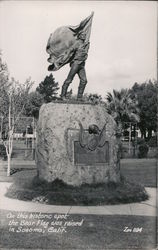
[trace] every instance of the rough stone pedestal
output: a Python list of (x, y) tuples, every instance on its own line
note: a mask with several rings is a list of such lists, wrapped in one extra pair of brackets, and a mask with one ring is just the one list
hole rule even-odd
[[(105, 108), (99, 105), (86, 104), (82, 103), (75, 104), (71, 103), (59, 103), (55, 102), (53, 103), (45, 104), (41, 107), (40, 112), (37, 133), (36, 162), (39, 178), (51, 182), (57, 178), (64, 181), (65, 183), (75, 185), (80, 185), (83, 183), (99, 183), (111, 181), (117, 182), (120, 178), (119, 163), (117, 159), (118, 151), (118, 147), (116, 137), (116, 125), (112, 117), (106, 113)], [(98, 130), (91, 131), (89, 127), (91, 125)]]

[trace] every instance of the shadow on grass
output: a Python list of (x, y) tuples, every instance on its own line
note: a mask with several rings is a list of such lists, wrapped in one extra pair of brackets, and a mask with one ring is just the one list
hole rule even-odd
[(38, 177), (34, 177), (32, 180), (22, 181), (24, 182), (18, 181), (10, 186), (6, 194), (7, 197), (20, 200), (26, 201), (30, 201), (48, 204), (55, 205), (90, 205), (88, 206), (97, 205), (118, 204), (122, 204), (135, 202), (139, 202), (149, 199), (148, 195), (144, 187), (138, 184), (133, 183), (126, 181), (124, 177), (121, 177), (121, 181), (118, 183), (110, 182), (106, 184), (105, 183), (93, 184), (83, 184), (78, 187), (69, 185), (58, 179), (50, 183), (43, 181), (39, 180)]

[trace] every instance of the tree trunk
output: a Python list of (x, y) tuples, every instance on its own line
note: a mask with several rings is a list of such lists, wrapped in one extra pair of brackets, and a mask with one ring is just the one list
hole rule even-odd
[(9, 134), (8, 149), (7, 156), (8, 160), (7, 175), (8, 176), (10, 176), (10, 171), (11, 165), (10, 167), (11, 159), (11, 96), (9, 96), (9, 118), (8, 116), (9, 122)]
[(123, 132), (122, 124), (120, 121), (117, 125), (117, 137), (116, 135), (118, 147), (117, 160), (118, 168), (120, 172), (120, 162), (123, 151), (122, 153), (122, 139), (121, 141), (122, 135), (122, 130)]
[(11, 164), (11, 156), (9, 152), (8, 157), (8, 163), (7, 172), (7, 176), (10, 176), (10, 172)]
[(13, 146), (13, 131), (10, 131), (9, 136), (8, 151), (7, 155), (8, 159), (8, 165), (7, 172), (7, 176), (10, 176), (11, 163), (11, 159)]
[(148, 131), (148, 141), (152, 136), (152, 130), (150, 128)]
[(141, 130), (141, 138), (147, 139), (146, 138), (146, 130)]

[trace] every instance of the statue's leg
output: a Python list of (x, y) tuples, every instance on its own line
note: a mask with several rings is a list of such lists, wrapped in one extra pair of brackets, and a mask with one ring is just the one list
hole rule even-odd
[(75, 63), (74, 62), (71, 66), (70, 72), (69, 73), (65, 81), (64, 82), (63, 87), (62, 85), (61, 98), (66, 97), (67, 91), (67, 90), (75, 75), (79, 70), (80, 65), (79, 65)]
[(78, 75), (80, 79), (80, 83), (78, 89), (77, 99), (82, 99), (83, 95), (87, 82), (87, 80), (85, 68), (84, 66), (81, 66), (80, 70), (78, 71)]

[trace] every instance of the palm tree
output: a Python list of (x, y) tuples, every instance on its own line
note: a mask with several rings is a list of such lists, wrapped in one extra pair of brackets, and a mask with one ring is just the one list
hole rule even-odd
[(121, 89), (120, 91), (114, 90), (113, 89), (113, 94), (112, 94), (108, 92), (107, 94), (106, 101), (107, 99), (106, 108), (108, 113), (113, 116), (113, 117), (117, 124), (117, 137), (119, 150), (118, 151), (118, 159), (119, 169), (120, 167), (121, 149), (122, 147), (121, 138), (125, 123), (126, 122), (138, 122), (139, 120), (139, 110), (137, 104), (136, 98), (131, 98), (131, 94), (129, 90), (127, 89)]
[(131, 95), (128, 89), (121, 89), (120, 91), (114, 90), (113, 89), (113, 94), (112, 94), (108, 92), (106, 97), (107, 103), (106, 108), (108, 113), (112, 115), (118, 126), (118, 129), (121, 133), (124, 126), (123, 124), (126, 122), (138, 122), (139, 120), (139, 110), (137, 106), (137, 102), (135, 98), (133, 98), (132, 100)]

